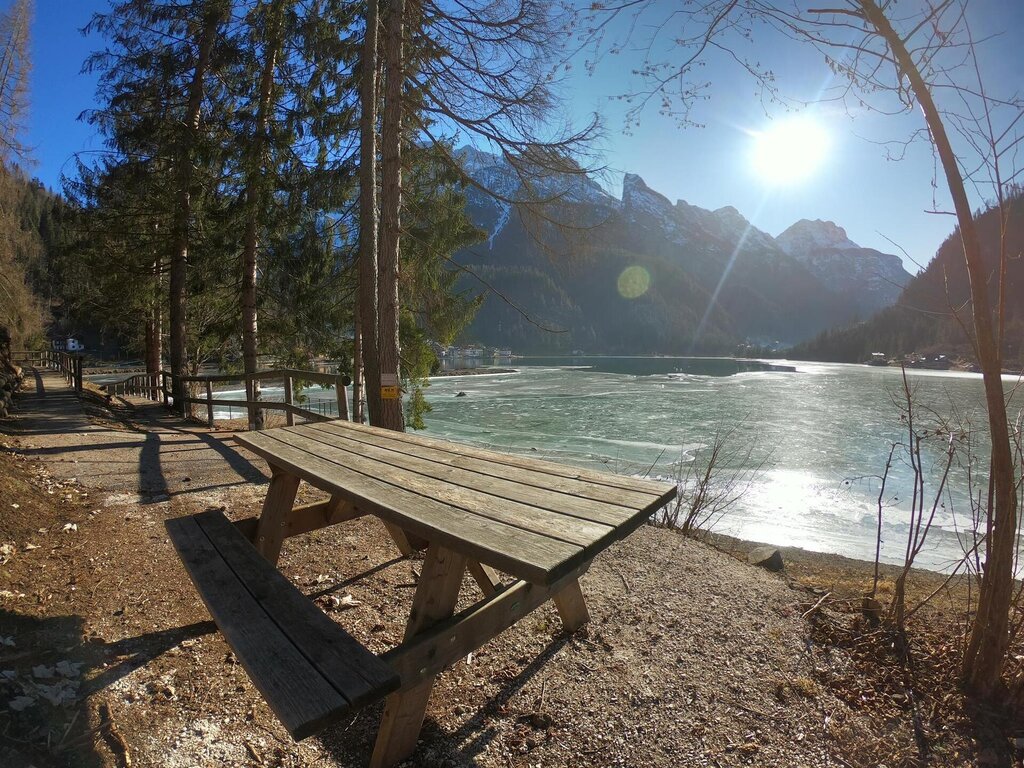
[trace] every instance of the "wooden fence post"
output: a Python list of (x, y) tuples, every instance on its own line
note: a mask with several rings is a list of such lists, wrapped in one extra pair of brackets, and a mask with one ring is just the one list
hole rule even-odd
[[(284, 398), (287, 405), (293, 405), (293, 380), (291, 376), (284, 376)], [(287, 426), (294, 426), (294, 415), (289, 408), (286, 412), (286, 422)]]
[(214, 426), (214, 411), (212, 389), (212, 381), (207, 378), (206, 383), (207, 415), (207, 420), (208, 428), (212, 429)]

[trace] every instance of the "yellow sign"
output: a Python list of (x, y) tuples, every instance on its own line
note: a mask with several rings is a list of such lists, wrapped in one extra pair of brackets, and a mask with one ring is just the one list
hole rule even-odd
[(395, 400), (399, 399), (399, 386), (381, 386), (381, 398), (384, 400)]

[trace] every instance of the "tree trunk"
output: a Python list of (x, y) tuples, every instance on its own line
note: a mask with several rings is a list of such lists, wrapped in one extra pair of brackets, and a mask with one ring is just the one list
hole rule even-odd
[[(247, 211), (242, 256), (242, 285), (241, 290), (243, 367), (247, 380), (258, 372), (258, 298), (257, 293), (258, 271), (258, 226), (266, 204), (264, 175), (266, 171), (269, 137), (268, 132), (272, 102), (275, 70), (281, 44), (283, 0), (276, 0), (269, 4), (264, 64), (261, 70), (252, 157), (248, 164), (245, 197)], [(263, 409), (250, 407), (249, 412), (250, 429), (261, 430), (265, 426)], [(252, 378), (247, 397), (254, 402), (261, 399), (260, 382)]]
[(1015, 493), (1015, 474), (1001, 374), (1001, 351), (995, 337), (985, 268), (973, 216), (955, 154), (949, 141), (941, 115), (922, 76), (902, 41), (874, 0), (859, 0), (865, 17), (887, 42), (922, 109), (954, 203), (971, 287), (972, 313), (980, 366), (982, 370), (992, 448), (990, 477), (992, 505), (988, 511), (989, 531), (978, 606), (964, 660), (963, 674), (969, 688), (979, 695), (988, 696), (997, 691), (1007, 649), (1009, 613), (1013, 594), (1013, 566), (1017, 524), (1017, 501)]
[(377, 187), (377, 134), (378, 30), (379, 25), (377, 0), (368, 0), (366, 14), (366, 29), (363, 46), (360, 79), (360, 161), (359, 174), (360, 196), (359, 205), (358, 304), (361, 358), (366, 403), (370, 424), (379, 424), (381, 407), (380, 392), (380, 372), (377, 353), (377, 334), (378, 312), (377, 294), (378, 222)]
[(379, 426), (404, 432), (404, 417), (400, 392), (397, 388), (400, 374), (399, 313), (399, 286), (402, 189), (402, 103), (405, 68), (403, 46), (405, 1), (390, 0), (386, 6), (385, 31), (385, 85), (381, 140), (382, 172), (379, 271), (378, 281), (379, 319), (378, 351), (382, 388), (395, 387), (382, 402)]
[(218, 28), (223, 16), (223, 8), (220, 2), (214, 0), (207, 4), (202, 23), (196, 63), (190, 85), (184, 123), (187, 134), (177, 149), (176, 202), (173, 217), (173, 231), (169, 273), (169, 361), (172, 378), (172, 390), (175, 411), (185, 416), (185, 387), (181, 377), (188, 376), (187, 331), (186, 303), (187, 299), (187, 276), (190, 241), (191, 208), (191, 190), (193, 175), (193, 153), (199, 129), (205, 78)]

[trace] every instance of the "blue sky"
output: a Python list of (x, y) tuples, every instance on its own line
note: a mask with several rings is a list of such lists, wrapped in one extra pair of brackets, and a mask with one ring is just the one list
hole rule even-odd
[[(706, 127), (685, 130), (653, 109), (645, 112), (639, 125), (624, 132), (624, 103), (614, 98), (635, 88), (637, 56), (629, 52), (605, 58), (590, 76), (578, 60), (562, 88), (569, 111), (581, 119), (594, 110), (602, 115), (606, 133), (599, 146), (609, 173), (604, 183), (617, 195), (623, 171), (640, 174), (651, 187), (673, 199), (712, 209), (732, 204), (758, 227), (774, 235), (801, 218), (832, 220), (844, 227), (853, 241), (888, 252), (898, 252), (888, 238), (905, 249), (912, 259), (925, 264), (952, 229), (952, 218), (926, 213), (934, 207), (949, 208), (943, 185), (933, 188), (934, 161), (926, 143), (911, 146), (902, 162), (888, 161), (879, 141), (903, 139), (922, 124), (918, 114), (894, 117), (821, 105), (814, 115), (830, 136), (830, 149), (818, 170), (801, 184), (773, 188), (750, 169), (750, 133), (761, 130), (770, 122), (749, 78), (725, 58), (711, 59), (702, 75), (712, 81), (711, 98), (701, 104), (695, 116)], [(59, 189), (61, 173), (73, 173), (72, 155), (102, 150), (102, 143), (77, 116), (94, 105), (95, 79), (80, 72), (85, 57), (103, 43), (97, 37), (83, 37), (79, 31), (95, 12), (108, 8), (106, 0), (37, 0), (32, 45), (34, 63), (27, 142), (33, 148), (34, 172), (46, 185)], [(983, 64), (989, 83), (1004, 91), (1024, 87), (1024, 55), (1019, 44), (1024, 32), (1024, 2), (1018, 0), (975, 0), (975, 34), (1005, 33), (985, 44)], [(777, 45), (772, 40), (751, 51), (774, 66), (782, 92), (792, 97), (810, 97), (829, 84), (829, 73), (820, 55), (797, 44)], [(771, 115), (778, 118), (783, 110), (768, 105)]]

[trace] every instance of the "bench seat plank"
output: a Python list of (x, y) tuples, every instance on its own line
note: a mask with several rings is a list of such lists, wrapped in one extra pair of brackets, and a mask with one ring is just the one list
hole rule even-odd
[(400, 681), (390, 667), (359, 644), (277, 571), (218, 510), (166, 521), (167, 531), (204, 603), (245, 669), (274, 712), (297, 741), (310, 736), (352, 710), (376, 700), (397, 689)]

